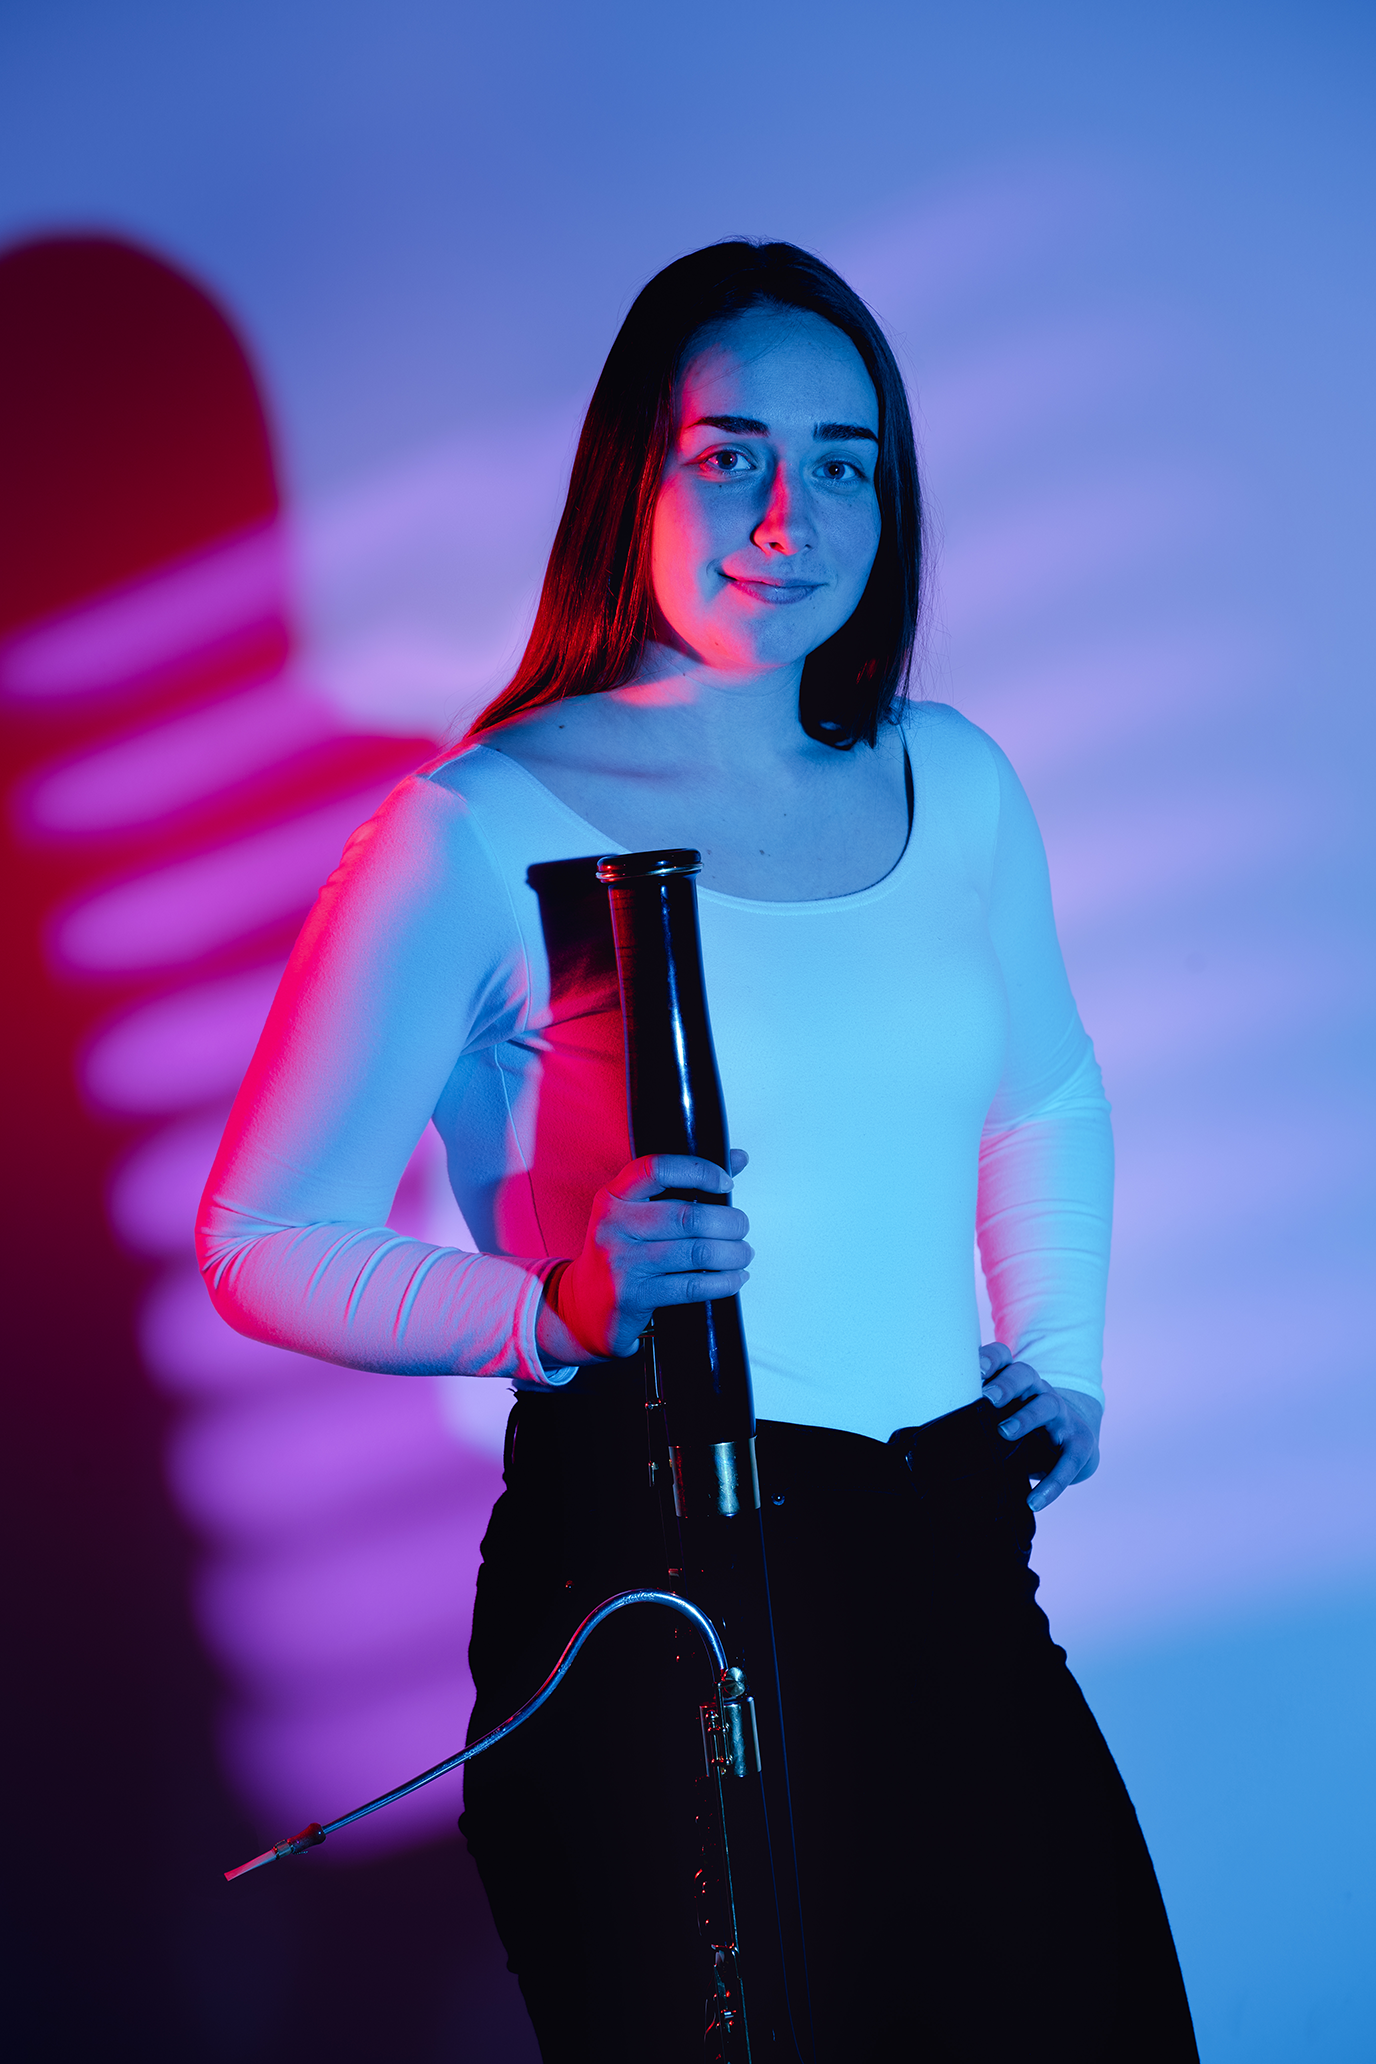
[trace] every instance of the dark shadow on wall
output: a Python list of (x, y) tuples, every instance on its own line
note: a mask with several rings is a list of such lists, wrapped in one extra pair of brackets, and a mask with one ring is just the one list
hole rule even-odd
[[(104, 1208), (109, 1170), (147, 1122), (94, 1111), (77, 1086), (77, 1056), (93, 1022), (187, 981), (279, 961), (304, 913), (304, 901), (141, 969), (109, 956), (67, 966), (53, 943), (53, 912), (109, 881), (131, 878), (396, 777), (427, 754), (428, 740), (350, 737), (335, 727), (193, 793), (45, 831), (19, 807), (37, 770), (278, 680), (291, 655), (290, 599), (252, 556), (280, 515), (270, 439), (252, 371), (229, 324), (200, 289), (159, 260), (112, 239), (68, 237), (33, 242), (0, 256), (0, 717), (6, 792), (4, 928), (6, 1081), (5, 1338), (9, 1769), (17, 1810), (6, 1829), (15, 2004), (6, 2010), (9, 2055), (36, 2059), (253, 2060), (520, 2059), (536, 2052), (461, 1839), (366, 1866), (335, 1870), (311, 1857), (228, 1887), (219, 1873), (260, 1846), (262, 1835), (222, 1782), (212, 1745), (218, 1678), (197, 1637), (188, 1599), (197, 1551), (166, 1490), (162, 1454), (171, 1407), (144, 1373), (134, 1323), (149, 1264), (117, 1241)], [(133, 594), (150, 578), (237, 552), (246, 539), (256, 575), (180, 634), (97, 654), (34, 636), (76, 622), (91, 599)]]

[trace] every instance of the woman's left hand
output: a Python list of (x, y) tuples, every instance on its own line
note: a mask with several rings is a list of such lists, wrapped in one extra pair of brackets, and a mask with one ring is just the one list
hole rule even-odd
[(1030, 1494), (1027, 1502), (1034, 1513), (1043, 1510), (1070, 1485), (1087, 1479), (1099, 1466), (1099, 1428), (1103, 1409), (1098, 1400), (1082, 1392), (1057, 1390), (1026, 1363), (1014, 1361), (1011, 1351), (1000, 1341), (980, 1348), (980, 1364), (984, 1396), (997, 1408), (1021, 1399), (1019, 1410), (999, 1423), (1002, 1436), (1012, 1441), (1044, 1426), (1060, 1452), (1054, 1466)]

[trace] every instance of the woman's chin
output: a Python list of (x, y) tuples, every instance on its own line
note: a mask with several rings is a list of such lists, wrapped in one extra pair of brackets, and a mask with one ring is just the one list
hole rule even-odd
[[(765, 603), (731, 611), (731, 619), (701, 627), (691, 645), (704, 664), (724, 670), (750, 674), (800, 666), (808, 655), (831, 637), (844, 620), (831, 611), (823, 613), (803, 604), (779, 609)], [(681, 636), (680, 649), (689, 646), (690, 638)]]

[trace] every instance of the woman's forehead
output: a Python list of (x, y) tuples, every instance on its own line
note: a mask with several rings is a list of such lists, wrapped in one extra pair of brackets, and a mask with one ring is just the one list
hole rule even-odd
[(873, 383), (853, 342), (836, 326), (809, 311), (761, 307), (747, 311), (702, 333), (689, 349), (675, 389), (675, 423), (682, 429), (701, 417), (727, 415), (753, 419), (769, 426), (785, 419), (843, 420), (878, 429), (879, 407)]

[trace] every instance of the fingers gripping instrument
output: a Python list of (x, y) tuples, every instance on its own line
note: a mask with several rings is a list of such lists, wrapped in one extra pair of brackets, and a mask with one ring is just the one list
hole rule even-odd
[[(716, 1813), (702, 1817), (709, 1834), (698, 1881), (701, 1928), (712, 1951), (718, 1998), (709, 2004), (709, 2056), (810, 2055), (806, 1962), (788, 1796), (787, 1766), (760, 1517), (752, 1385), (738, 1296), (657, 1309), (644, 1342), (650, 1478), (659, 1493), (669, 1575), (688, 1585), (719, 1628), (741, 1696), (725, 1699), (704, 1715), (704, 1744)], [(634, 1154), (688, 1154), (731, 1169), (726, 1114), (709, 1021), (695, 882), (702, 858), (690, 849), (604, 856), (597, 872), (608, 891), (625, 1031), (629, 1123)], [(669, 1192), (720, 1206), (729, 1200), (718, 1193)], [(739, 1915), (743, 1952), (728, 1934), (727, 1915)]]
[[(725, 1108), (709, 1022), (694, 879), (702, 863), (696, 850), (676, 850), (607, 856), (598, 863), (598, 877), (608, 889), (625, 1032), (630, 1137), (635, 1154), (680, 1154), (705, 1159), (730, 1170)], [(693, 1532), (697, 1521), (732, 1518), (759, 1507), (752, 1386), (738, 1296), (659, 1309), (652, 1323), (658, 1398), (671, 1431), (668, 1456), (676, 1517)], [(718, 1193), (670, 1192), (706, 1204), (725, 1205), (730, 1199)]]

